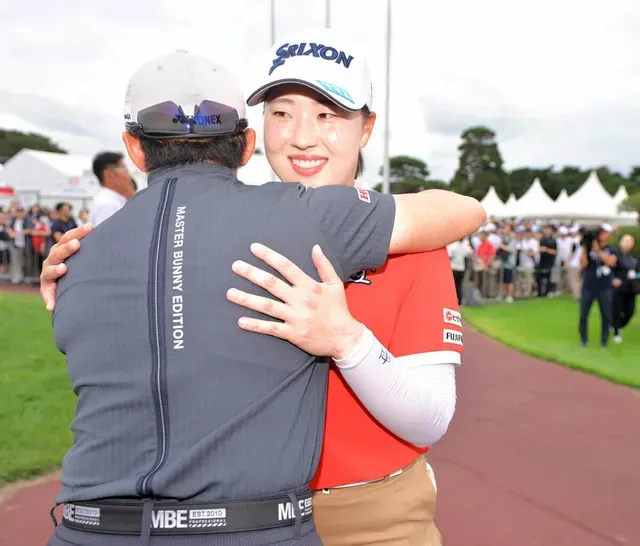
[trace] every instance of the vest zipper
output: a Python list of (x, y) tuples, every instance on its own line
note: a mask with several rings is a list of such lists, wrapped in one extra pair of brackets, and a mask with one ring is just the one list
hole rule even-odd
[(142, 496), (153, 496), (152, 479), (166, 461), (169, 439), (169, 428), (167, 400), (166, 373), (166, 343), (164, 321), (165, 276), (166, 262), (166, 245), (169, 220), (168, 210), (172, 200), (175, 187), (176, 178), (166, 180), (162, 192), (162, 196), (155, 221), (150, 267), (148, 300), (150, 308), (150, 337), (152, 361), (151, 387), (155, 405), (158, 443), (157, 458), (151, 470), (138, 481), (137, 487), (138, 493)]

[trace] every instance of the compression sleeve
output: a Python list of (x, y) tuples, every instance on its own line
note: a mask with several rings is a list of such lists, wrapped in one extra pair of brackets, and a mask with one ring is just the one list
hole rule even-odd
[(434, 357), (437, 353), (415, 354), (396, 358), (383, 347), (370, 330), (366, 329), (359, 344), (349, 356), (335, 362), (349, 386), (371, 414), (390, 431), (402, 439), (418, 447), (425, 447), (433, 444), (445, 434), (455, 411), (456, 398), (455, 365)]

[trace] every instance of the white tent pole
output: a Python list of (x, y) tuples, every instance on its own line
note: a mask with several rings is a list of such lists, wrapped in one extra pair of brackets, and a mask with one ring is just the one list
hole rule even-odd
[(390, 193), (390, 164), (389, 151), (390, 129), (389, 125), (390, 113), (390, 80), (391, 26), (391, 0), (387, 0), (387, 23), (386, 46), (386, 81), (385, 104), (384, 148), (384, 166), (383, 170), (384, 176), (382, 189), (383, 193)]

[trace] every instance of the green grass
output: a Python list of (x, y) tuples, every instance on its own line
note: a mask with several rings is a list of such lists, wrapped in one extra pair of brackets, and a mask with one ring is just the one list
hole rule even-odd
[(68, 428), (74, 415), (75, 399), (67, 374), (64, 358), (57, 350), (53, 341), (50, 314), (45, 310), (40, 296), (3, 293), (0, 299), (0, 484), (35, 476), (58, 468), (65, 453), (72, 443), (72, 434)]
[(522, 300), (511, 304), (501, 303), (488, 303), (483, 307), (463, 308), (463, 318), (470, 325), (479, 331), (521, 352), (593, 374), (620, 384), (640, 388), (640, 320), (636, 316), (623, 332), (624, 342), (618, 345), (611, 342), (607, 348), (600, 347), (600, 313), (596, 302), (591, 310), (589, 324), (589, 347), (581, 348), (578, 331), (579, 305), (568, 297), (564, 296), (559, 298)]
[[(74, 414), (75, 400), (67, 375), (64, 358), (54, 346), (49, 314), (45, 309), (38, 295), (2, 294), (0, 301), (0, 484), (31, 477), (59, 468), (62, 458), (73, 441), (69, 426)], [(463, 308), (464, 320), (478, 330), (522, 352), (595, 374), (615, 382), (640, 388), (640, 320), (636, 317), (625, 331), (625, 339), (621, 345), (611, 344), (606, 350), (599, 347), (599, 313), (596, 305), (592, 309), (590, 324), (590, 347), (581, 349), (577, 332), (578, 306), (568, 298), (520, 301), (509, 304), (487, 304), (481, 308)]]

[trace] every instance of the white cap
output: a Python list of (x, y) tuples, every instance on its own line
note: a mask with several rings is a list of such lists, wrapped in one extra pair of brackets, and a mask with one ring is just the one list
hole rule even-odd
[(614, 229), (610, 224), (606, 223), (605, 223), (601, 225), (602, 229), (610, 233), (614, 231)]
[(342, 36), (325, 28), (300, 32), (286, 40), (279, 40), (272, 49), (263, 67), (264, 77), (259, 87), (251, 93), (247, 101), (248, 106), (254, 106), (264, 101), (266, 92), (276, 86), (289, 83), (304, 85), (320, 93), (342, 108), (349, 111), (357, 111), (365, 107), (371, 110), (373, 103), (373, 86), (369, 69), (365, 59), (359, 52), (357, 46), (351, 44)]
[[(169, 103), (174, 103), (186, 118), (192, 118), (203, 101), (208, 101), (208, 110), (201, 113), (205, 119), (202, 123), (194, 123), (202, 127), (208, 124), (211, 134), (229, 134), (228, 128), (246, 116), (246, 108), (242, 91), (239, 82), (226, 68), (201, 56), (191, 54), (184, 50), (177, 51), (151, 60), (140, 67), (131, 78), (126, 92), (124, 114), (127, 130), (143, 122), (139, 118), (140, 112), (152, 110), (151, 125), (158, 118), (152, 107)], [(160, 121), (165, 122), (170, 110), (165, 109), (160, 112), (165, 117)], [(188, 127), (187, 123), (192, 120), (173, 121), (174, 125), (184, 124)], [(141, 127), (144, 134), (145, 127)]]
[(565, 226), (560, 226), (558, 229), (558, 233), (561, 235), (568, 235), (569, 233), (569, 229)]

